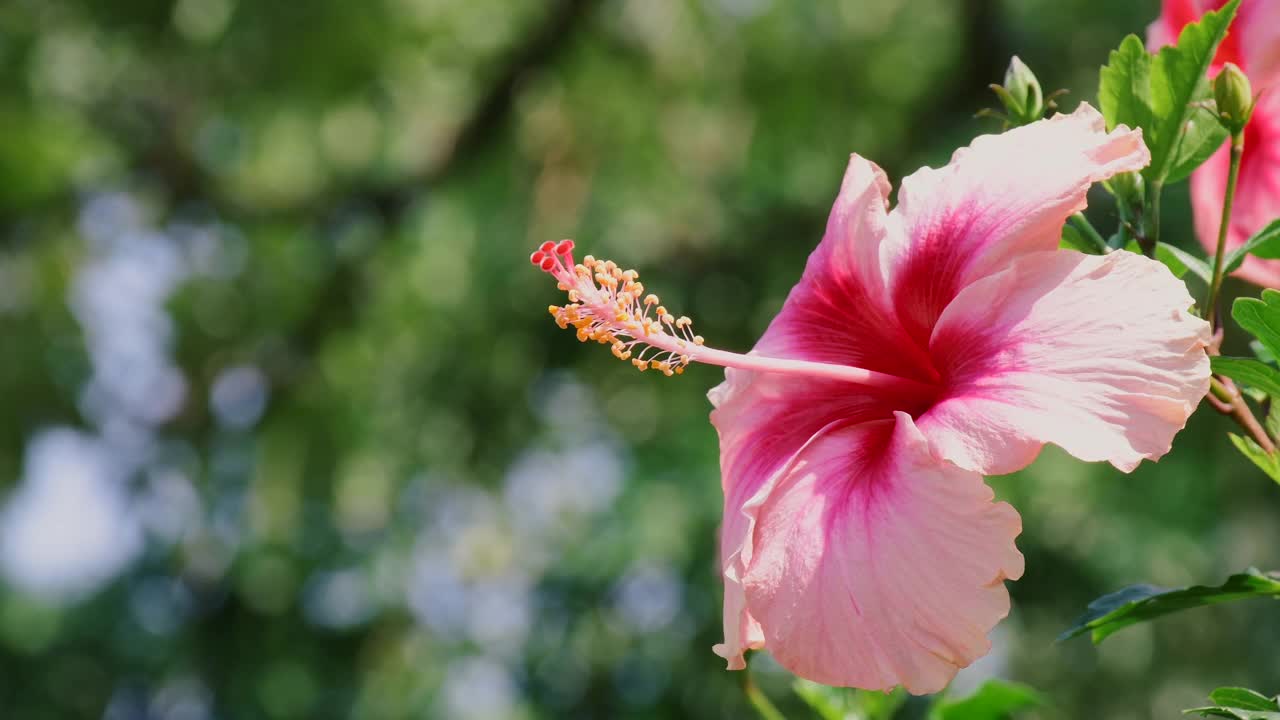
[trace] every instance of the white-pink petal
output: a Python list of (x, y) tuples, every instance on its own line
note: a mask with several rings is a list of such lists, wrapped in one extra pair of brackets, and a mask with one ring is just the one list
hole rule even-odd
[(1184, 285), (1158, 262), (1125, 251), (1097, 257), (1069, 251), (1051, 251), (1023, 256), (1004, 271), (965, 288), (942, 315), (931, 339), (931, 352), (948, 378), (947, 395), (917, 421), (937, 453), (961, 466), (989, 474), (1009, 473), (1029, 463), (1042, 444), (1052, 442), (1082, 460), (1109, 462), (1127, 472), (1143, 460), (1162, 456), (1205, 394), (1209, 386), (1208, 324), (1188, 311), (1193, 302)]
[(941, 169), (924, 168), (904, 179), (891, 219), (900, 227), (885, 244), (884, 262), (893, 269), (885, 274), (896, 314), (918, 341), (926, 340), (939, 314), (964, 286), (1003, 268), (1017, 256), (1058, 247), (1062, 224), (1069, 215), (1084, 208), (1089, 186), (1121, 172), (1139, 170), (1149, 162), (1149, 154), (1139, 131), (1121, 126), (1107, 133), (1103, 117), (1091, 105), (1083, 104), (1075, 111), (996, 135), (980, 136), (969, 147), (956, 151), (950, 163)]
[(935, 692), (945, 687), (958, 670), (989, 651), (988, 631), (1010, 611), (1004, 580), (1020, 577), (1024, 562), (1013, 541), (1022, 528), (1018, 515), (1007, 503), (996, 503), (980, 475), (938, 460), (908, 414), (899, 412), (891, 419), (825, 429), (743, 507), (753, 524), (749, 555), (742, 563), (745, 603), (762, 630), (766, 647), (782, 665), (799, 676), (826, 684), (885, 690), (899, 685), (916, 694)]

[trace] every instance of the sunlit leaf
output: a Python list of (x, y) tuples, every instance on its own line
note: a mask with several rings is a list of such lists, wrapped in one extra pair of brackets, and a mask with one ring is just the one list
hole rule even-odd
[(1230, 440), (1240, 453), (1252, 462), (1268, 476), (1275, 481), (1280, 482), (1280, 454), (1268, 453), (1252, 439), (1232, 433), (1228, 433)]
[(1018, 712), (1046, 704), (1045, 700), (1035, 689), (1023, 684), (999, 680), (989, 680), (970, 696), (952, 701), (945, 698), (939, 701), (932, 707), (928, 716), (929, 720), (1008, 720), (1017, 717)]
[(1272, 356), (1280, 357), (1280, 291), (1264, 289), (1260, 299), (1248, 298), (1239, 298), (1233, 303), (1232, 316), (1241, 327), (1255, 337)]
[(1210, 700), (1216, 705), (1186, 709), (1184, 713), (1198, 713), (1202, 716), (1223, 717), (1239, 720), (1280, 720), (1280, 707), (1275, 698), (1270, 698), (1250, 689), (1237, 687), (1223, 687), (1210, 692)]
[(907, 695), (900, 687), (889, 693), (859, 690), (852, 688), (831, 687), (803, 679), (797, 679), (793, 685), (793, 690), (808, 706), (824, 720), (846, 720), (851, 717), (867, 720), (891, 720), (900, 706), (905, 702)]
[(1140, 38), (1129, 34), (1110, 55), (1107, 64), (1101, 69), (1099, 83), (1099, 105), (1110, 129), (1120, 125), (1141, 129), (1153, 159), (1142, 174), (1149, 182), (1175, 182), (1186, 177), (1222, 145), (1228, 134), (1206, 106), (1212, 94), (1205, 74), (1239, 4), (1236, 0), (1216, 12), (1206, 13), (1199, 22), (1188, 24), (1179, 36), (1177, 44), (1164, 47), (1154, 56), (1148, 54)]
[(1194, 104), (1182, 127), (1182, 135), (1178, 142), (1165, 183), (1177, 183), (1186, 178), (1218, 150), (1228, 138), (1229, 133), (1208, 108)]
[(1251, 358), (1225, 357), (1211, 357), (1211, 366), (1214, 373), (1226, 376), (1234, 380), (1259, 390), (1272, 397), (1280, 397), (1280, 370)]
[(1118, 125), (1147, 129), (1153, 126), (1151, 90), (1151, 72), (1152, 56), (1147, 52), (1141, 39), (1131, 34), (1124, 38), (1119, 47), (1111, 52), (1107, 64), (1101, 68), (1098, 95), (1099, 107), (1110, 130)]
[(1089, 254), (1097, 254), (1097, 249), (1092, 242), (1086, 239), (1082, 233), (1070, 224), (1063, 226), (1059, 248), (1075, 250)]
[(1206, 74), (1241, 1), (1233, 0), (1218, 11), (1204, 13), (1199, 22), (1187, 24), (1179, 35), (1177, 44), (1163, 47), (1155, 56), (1150, 67), (1152, 124), (1149, 133), (1144, 126), (1144, 136), (1152, 155), (1152, 162), (1143, 173), (1148, 180), (1160, 182), (1171, 181), (1184, 177), (1195, 167), (1194, 158), (1204, 159), (1222, 143), (1225, 133), (1211, 131), (1210, 125), (1217, 124), (1194, 104), (1207, 99), (1211, 94)]
[[(1179, 263), (1187, 270), (1207, 284), (1211, 282), (1212, 270), (1209, 264), (1204, 260), (1186, 251), (1162, 242), (1157, 244), (1156, 259), (1162, 262), (1172, 270), (1173, 260)], [(1176, 270), (1175, 275), (1182, 277)]]
[(1224, 273), (1229, 273), (1239, 268), (1243, 263), (1246, 257), (1250, 255), (1266, 259), (1275, 259), (1280, 258), (1280, 219), (1277, 219), (1248, 239), (1245, 243), (1228, 254), (1224, 264)]
[(845, 720), (851, 709), (852, 693), (857, 692), (848, 688), (837, 688), (798, 678), (793, 685), (794, 692), (820, 717), (824, 720)]
[(1264, 710), (1244, 710), (1238, 707), (1230, 707), (1213, 706), (1209, 707), (1193, 707), (1183, 711), (1189, 715), (1197, 711), (1201, 717), (1231, 717), (1235, 720), (1280, 720), (1280, 712)]
[[(1155, 259), (1165, 265), (1176, 277), (1181, 278), (1190, 272), (1207, 284), (1211, 281), (1212, 273), (1210, 266), (1203, 260), (1183, 250), (1162, 242), (1156, 245)], [(1132, 240), (1126, 245), (1125, 249), (1136, 254), (1141, 254), (1141, 250), (1136, 240)]]
[(1275, 363), (1277, 359), (1262, 343), (1256, 340), (1250, 340), (1250, 348), (1257, 359), (1265, 363)]
[(1210, 700), (1217, 705), (1249, 710), (1280, 711), (1276, 699), (1267, 697), (1251, 689), (1238, 687), (1223, 687), (1210, 692)]
[(1088, 632), (1095, 644), (1123, 628), (1182, 610), (1230, 601), (1259, 597), (1280, 598), (1280, 576), (1251, 569), (1245, 573), (1230, 576), (1221, 586), (1195, 586), (1173, 589), (1146, 584), (1134, 585), (1098, 598), (1089, 604), (1087, 611), (1067, 630), (1058, 637), (1060, 642)]

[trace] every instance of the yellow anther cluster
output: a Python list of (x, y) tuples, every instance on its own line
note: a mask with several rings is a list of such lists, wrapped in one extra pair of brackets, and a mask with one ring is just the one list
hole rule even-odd
[(613, 356), (630, 363), (641, 371), (656, 370), (668, 376), (681, 374), (691, 359), (689, 351), (702, 344), (703, 338), (692, 333), (689, 317), (675, 317), (663, 306), (656, 294), (646, 293), (636, 271), (622, 269), (611, 261), (601, 261), (587, 254), (581, 263), (572, 266), (572, 278), (564, 268), (556, 275), (559, 288), (568, 294), (569, 303), (563, 306), (551, 305), (548, 310), (562, 330), (573, 326), (579, 341), (610, 345)]

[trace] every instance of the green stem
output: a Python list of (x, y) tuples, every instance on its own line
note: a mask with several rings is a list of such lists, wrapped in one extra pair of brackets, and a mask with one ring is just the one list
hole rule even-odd
[(1148, 216), (1148, 227), (1145, 237), (1140, 237), (1139, 241), (1144, 255), (1154, 258), (1156, 249), (1160, 238), (1160, 226), (1162, 182), (1153, 181), (1146, 184), (1147, 204), (1149, 209)]
[(1097, 247), (1100, 254), (1110, 253), (1111, 249), (1106, 241), (1085, 216), (1080, 212), (1076, 212), (1070, 218), (1071, 223), (1089, 240)]
[(742, 670), (743, 676), (743, 690), (749, 702), (763, 720), (786, 720), (785, 716), (778, 710), (754, 681), (749, 668)]
[(1216, 246), (1212, 280), (1206, 305), (1206, 317), (1214, 330), (1219, 326), (1218, 306), (1225, 269), (1224, 265), (1226, 246), (1231, 214), (1243, 150), (1244, 140), (1243, 130), (1232, 134), (1229, 172), (1224, 199), (1223, 209)]
[(1114, 249), (1127, 247), (1129, 241), (1134, 240), (1141, 234), (1140, 207), (1137, 215), (1126, 201), (1118, 198), (1116, 204), (1118, 214), (1120, 222), (1117, 237), (1118, 244)]

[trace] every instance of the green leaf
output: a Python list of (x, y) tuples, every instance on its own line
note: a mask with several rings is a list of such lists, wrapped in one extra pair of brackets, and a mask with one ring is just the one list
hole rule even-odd
[(1264, 428), (1271, 437), (1280, 437), (1280, 402), (1271, 402), (1267, 408), (1267, 413), (1263, 421)]
[(1146, 131), (1153, 126), (1151, 91), (1151, 71), (1152, 57), (1146, 50), (1141, 39), (1131, 34), (1124, 38), (1119, 47), (1110, 53), (1107, 65), (1103, 66), (1100, 72), (1098, 97), (1100, 110), (1106, 120), (1108, 131), (1121, 124)]
[(1277, 363), (1277, 357), (1270, 352), (1262, 343), (1255, 339), (1250, 341), (1250, 348), (1256, 358), (1262, 362), (1272, 364)]
[[(1212, 278), (1212, 269), (1206, 261), (1186, 251), (1171, 245), (1162, 242), (1157, 244), (1156, 258), (1168, 266), (1175, 260), (1197, 277), (1201, 279), (1206, 285), (1210, 283)], [(1168, 256), (1171, 260), (1161, 259)], [(1175, 275), (1182, 276), (1175, 271)]]
[(1249, 710), (1272, 711), (1280, 711), (1280, 707), (1277, 703), (1276, 699), (1267, 697), (1251, 689), (1238, 687), (1222, 687), (1211, 692), (1209, 696), (1211, 701), (1220, 706)]
[(806, 680), (797, 678), (793, 685), (794, 692), (823, 720), (845, 720), (852, 717), (868, 720), (890, 720), (905, 701), (907, 696), (906, 692), (899, 688), (889, 693), (832, 687)]
[(1216, 705), (1183, 710), (1185, 714), (1198, 713), (1202, 716), (1210, 716), (1232, 718), (1236, 720), (1280, 720), (1280, 706), (1274, 698), (1269, 698), (1248, 688), (1231, 687), (1217, 688), (1210, 695), (1210, 699)]
[(851, 694), (856, 691), (846, 688), (839, 688), (831, 687), (807, 680), (797, 678), (793, 684), (793, 690), (816, 714), (824, 720), (844, 720), (851, 709)]
[(1240, 436), (1233, 433), (1228, 433), (1229, 438), (1238, 451), (1253, 463), (1269, 477), (1280, 483), (1280, 455), (1268, 453), (1252, 439)]
[(1165, 183), (1174, 183), (1185, 179), (1219, 149), (1229, 136), (1228, 132), (1208, 108), (1201, 106), (1193, 106), (1182, 129), (1182, 135), (1175, 152)]
[(992, 84), (989, 87), (998, 97), (1011, 117), (1021, 119), (1024, 114), (1024, 108), (1021, 100), (1001, 85)]
[(1275, 259), (1280, 258), (1280, 219), (1277, 219), (1248, 239), (1245, 243), (1228, 254), (1225, 263), (1224, 273), (1230, 273), (1237, 269), (1241, 266), (1248, 255), (1253, 255), (1266, 259)]
[(1226, 357), (1216, 356), (1211, 358), (1211, 367), (1214, 373), (1224, 375), (1232, 379), (1262, 391), (1273, 398), (1280, 398), (1280, 370), (1251, 358)]
[(1177, 611), (1224, 602), (1257, 597), (1280, 597), (1280, 576), (1262, 573), (1254, 569), (1244, 573), (1230, 576), (1221, 586), (1191, 586), (1186, 588), (1170, 589), (1146, 584), (1130, 586), (1099, 598), (1090, 603), (1086, 612), (1073, 625), (1059, 636), (1059, 642), (1089, 632), (1094, 643), (1099, 643), (1112, 634), (1130, 625), (1151, 620)]
[(1272, 711), (1259, 711), (1217, 706), (1193, 708), (1182, 711), (1186, 714), (1199, 713), (1203, 716), (1209, 716), (1229, 718), (1236, 720), (1280, 720), (1280, 712)]
[(1129, 34), (1111, 54), (1100, 74), (1098, 104), (1110, 130), (1121, 124), (1141, 129), (1153, 159), (1142, 174), (1147, 180), (1160, 183), (1181, 181), (1217, 150), (1227, 137), (1227, 132), (1206, 105), (1212, 94), (1206, 74), (1213, 57), (1236, 11), (1238, 0), (1217, 11), (1206, 13), (1199, 22), (1186, 25), (1176, 45), (1163, 47), (1155, 57), (1147, 53), (1140, 38)]
[(1233, 0), (1218, 11), (1205, 13), (1198, 22), (1189, 24), (1180, 33), (1177, 44), (1161, 48), (1150, 65), (1152, 124), (1149, 131), (1144, 125), (1144, 136), (1152, 155), (1152, 162), (1143, 173), (1149, 181), (1162, 182), (1177, 178), (1177, 173), (1187, 174), (1195, 166), (1190, 164), (1192, 159), (1206, 156), (1210, 151), (1201, 146), (1217, 137), (1219, 145), (1224, 136), (1210, 132), (1203, 127), (1205, 118), (1193, 122), (1193, 117), (1199, 112), (1193, 103), (1208, 99), (1211, 94), (1206, 74), (1218, 47), (1236, 13), (1240, 0)]
[(1188, 272), (1189, 268), (1187, 264), (1178, 256), (1170, 252), (1170, 246), (1160, 243), (1156, 246), (1155, 259), (1165, 265), (1172, 273), (1176, 278), (1181, 278)]
[[(1156, 248), (1155, 259), (1165, 265), (1176, 277), (1183, 278), (1189, 271), (1207, 284), (1211, 282), (1212, 271), (1209, 265), (1203, 260), (1183, 250), (1164, 243), (1158, 243)], [(1124, 249), (1135, 254), (1141, 254), (1141, 250), (1136, 240), (1130, 240)]]
[(1097, 250), (1093, 243), (1086, 239), (1083, 234), (1072, 225), (1068, 224), (1063, 227), (1059, 248), (1075, 250), (1089, 254), (1097, 254)]
[(1233, 303), (1232, 316), (1241, 327), (1255, 337), (1272, 356), (1280, 357), (1280, 292), (1270, 289), (1264, 289), (1261, 294), (1261, 299), (1247, 298), (1239, 298)]
[(1063, 239), (1065, 240), (1068, 236), (1067, 228), (1070, 228), (1072, 242), (1079, 243), (1081, 251), (1091, 254), (1105, 254), (1111, 251), (1108, 241), (1102, 237), (1082, 213), (1077, 212), (1071, 215), (1064, 226)]
[(1016, 712), (1046, 704), (1044, 698), (1034, 689), (1026, 685), (999, 680), (989, 680), (970, 696), (953, 701), (943, 698), (932, 707), (928, 716), (929, 720), (1008, 720), (1014, 717)]

